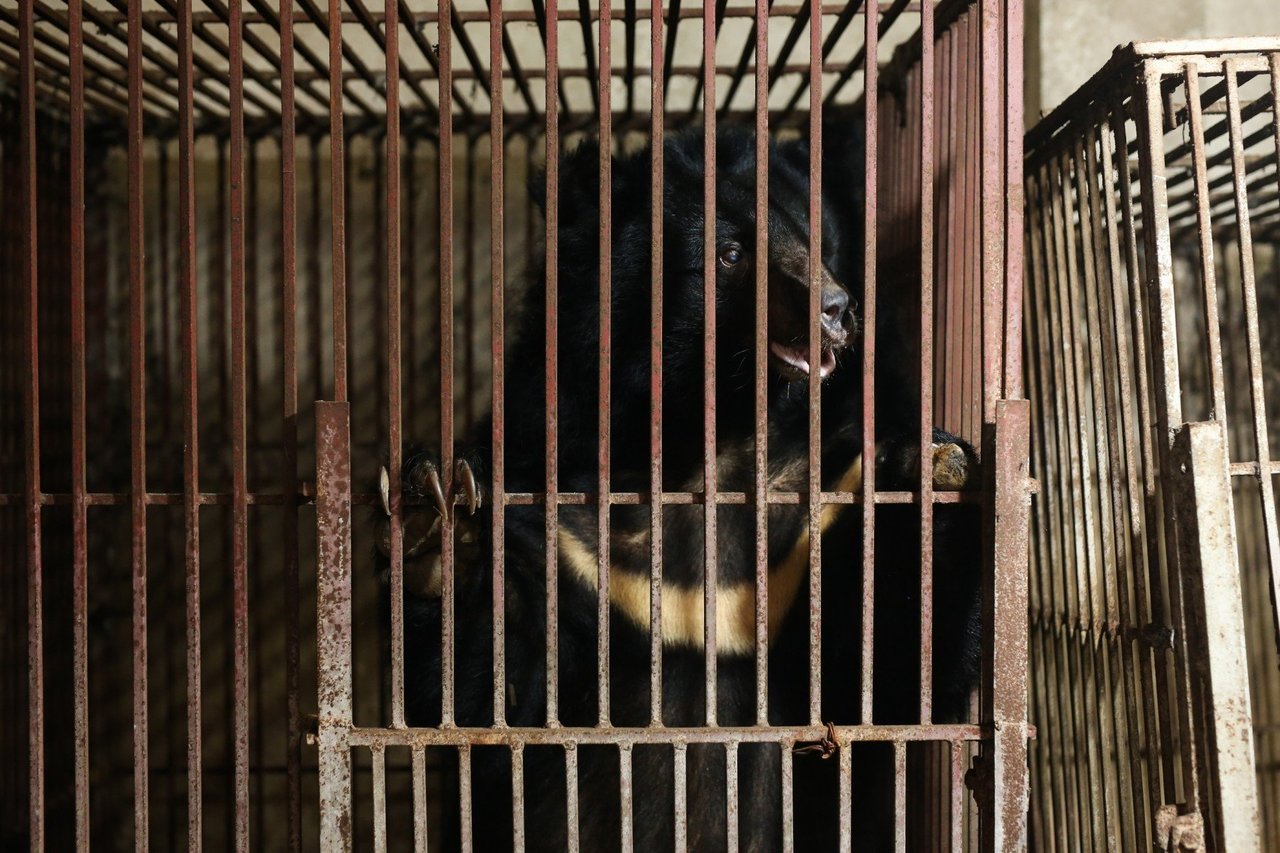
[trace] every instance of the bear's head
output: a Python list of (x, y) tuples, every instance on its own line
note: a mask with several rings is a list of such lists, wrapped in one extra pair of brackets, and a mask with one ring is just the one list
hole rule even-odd
[[(807, 383), (810, 370), (810, 327), (817, 325), (819, 344), (817, 373), (825, 381), (858, 337), (860, 283), (838, 281), (832, 270), (861, 268), (842, 256), (841, 236), (849, 237), (845, 255), (862, 250), (856, 235), (840, 235), (838, 214), (821, 198), (821, 263), (810, 269), (810, 207), (808, 142), (769, 140), (767, 249), (762, 253), (756, 239), (756, 162), (754, 133), (740, 126), (725, 124), (716, 132), (715, 193), (715, 235), (711, 261), (716, 283), (717, 376), (721, 388), (750, 389), (755, 348), (757, 274), (762, 264), (766, 269), (768, 350), (774, 390), (793, 382)], [(664, 350), (682, 363), (703, 361), (704, 275), (707, 265), (704, 207), (704, 136), (700, 127), (667, 135), (663, 149), (663, 268)], [(610, 158), (612, 196), (610, 240), (613, 289), (615, 353), (628, 342), (617, 340), (622, 328), (641, 328), (647, 339), (649, 306), (653, 290), (651, 225), (652, 153), (648, 146)], [(586, 290), (598, 287), (600, 150), (595, 139), (589, 137), (563, 155), (559, 171), (559, 278), (564, 311), (566, 289), (583, 287), (582, 299), (595, 301)], [(543, 206), (544, 180), (539, 174), (530, 183), (537, 202)], [(645, 323), (619, 322), (619, 312), (644, 312)]]

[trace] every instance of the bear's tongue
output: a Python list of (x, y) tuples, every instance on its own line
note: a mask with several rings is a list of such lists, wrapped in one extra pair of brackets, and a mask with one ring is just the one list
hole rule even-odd
[[(787, 346), (774, 342), (770, 342), (770, 351), (781, 360), (805, 374), (809, 373), (810, 369), (808, 348), (801, 346)], [(835, 355), (833, 351), (823, 348), (821, 352), (819, 375), (821, 379), (826, 379), (835, 368)]]

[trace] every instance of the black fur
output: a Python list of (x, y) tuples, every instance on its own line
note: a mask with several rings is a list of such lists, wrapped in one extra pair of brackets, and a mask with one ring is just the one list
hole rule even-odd
[[(703, 465), (703, 143), (700, 131), (670, 136), (665, 145), (663, 312), (663, 488), (699, 492)], [(560, 169), (559, 271), (558, 486), (561, 491), (595, 491), (598, 477), (598, 147), (587, 141), (565, 156)], [(612, 363), (610, 392), (610, 487), (615, 491), (647, 492), (650, 473), (650, 151), (612, 159)], [(754, 137), (725, 126), (717, 135), (717, 244), (739, 243), (747, 258), (733, 267), (717, 263), (716, 432), (721, 491), (752, 491), (754, 426), (755, 222)], [(914, 722), (919, 692), (919, 510), (882, 506), (877, 514), (875, 722)], [(504, 519), (507, 725), (546, 725), (545, 517), (540, 506), (510, 506)], [(934, 720), (959, 718), (977, 666), (977, 521), (957, 505), (936, 510)], [(851, 506), (823, 539), (823, 720), (858, 722), (861, 598), (861, 510)], [(545, 489), (544, 278), (536, 258), (506, 361), (506, 490), (538, 493)], [(808, 285), (788, 271), (808, 258), (808, 150), (805, 141), (769, 144), (770, 339), (804, 340), (808, 319)], [(490, 502), (474, 518), (458, 517), (479, 538), (457, 559), (456, 723), (463, 726), (492, 725)], [(857, 301), (862, 297), (861, 144), (856, 131), (827, 137), (821, 252), (824, 267)], [(558, 722), (566, 727), (597, 724), (596, 595), (562, 567), (559, 580)], [(854, 335), (822, 389), (822, 479), (828, 489), (862, 451), (860, 339)], [(771, 364), (768, 374), (768, 463), (781, 489), (806, 490), (808, 378), (792, 379)], [(406, 661), (409, 721), (415, 725), (438, 725), (441, 716), (440, 601), (409, 596), (407, 600)], [(808, 594), (802, 591), (770, 649), (769, 722), (790, 725), (808, 723)], [(740, 841), (746, 851), (781, 847), (780, 755), (775, 746), (745, 745), (740, 749)], [(610, 621), (610, 722), (617, 727), (649, 724), (649, 636), (616, 611)], [(563, 749), (531, 746), (525, 750), (526, 846), (534, 850), (562, 850), (566, 843)], [(579, 746), (580, 843), (585, 851), (618, 847), (618, 749)], [(640, 745), (634, 749), (634, 832), (638, 850), (672, 849), (672, 748)], [(511, 847), (510, 758), (506, 748), (472, 749), (475, 850), (499, 850)], [(692, 745), (688, 752), (689, 849), (698, 851), (724, 848), (724, 750)], [(795, 757), (797, 849), (826, 849), (837, 833), (835, 761)], [(917, 413), (903, 383), (880, 382), (876, 415), (884, 451), (879, 486), (911, 488)], [(704, 724), (704, 654), (697, 648), (666, 647), (663, 657), (663, 722), (670, 727)], [(703, 579), (703, 512), (700, 506), (667, 506), (663, 513), (664, 579), (689, 587)], [(720, 584), (754, 578), (754, 511), (749, 505), (718, 507), (717, 568)], [(755, 725), (756, 667), (753, 656), (720, 656), (717, 724)], [(860, 831), (873, 850), (892, 810), (892, 782), (884, 778), (882, 754), (871, 750), (855, 771), (862, 799)], [(807, 528), (805, 507), (773, 505), (768, 514), (768, 551), (771, 564), (788, 552)], [(558, 524), (595, 554), (595, 507), (561, 506)], [(491, 471), (490, 421), (480, 423), (461, 452), (483, 485)], [(615, 506), (610, 531), (639, 534), (651, 524), (648, 506)], [(612, 563), (648, 575), (648, 541), (611, 545)], [(880, 325), (878, 361), (894, 361), (917, 330)], [(406, 462), (406, 481), (438, 457), (421, 451)], [(882, 286), (880, 305), (896, 295)]]

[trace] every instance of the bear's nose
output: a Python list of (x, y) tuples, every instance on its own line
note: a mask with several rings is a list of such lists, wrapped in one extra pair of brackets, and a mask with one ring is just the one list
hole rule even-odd
[(852, 316), (851, 301), (848, 293), (844, 288), (837, 285), (828, 285), (823, 288), (821, 299), (822, 325), (825, 332), (831, 337), (837, 340), (841, 339), (847, 334), (852, 322)]

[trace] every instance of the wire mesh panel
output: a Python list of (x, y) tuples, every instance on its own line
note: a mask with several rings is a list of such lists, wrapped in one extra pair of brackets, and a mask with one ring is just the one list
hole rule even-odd
[(1013, 0), (868, 3), (415, 2), (0, 0), (0, 208), (9, 227), (0, 243), (0, 391), (17, 405), (0, 412), (0, 547), (12, 566), (4, 582), (4, 753), (2, 841), (13, 848), (458, 849), (1022, 849), (1027, 791), (1025, 582), (1028, 408), (1022, 400), (1020, 3)]
[(1280, 843), (1275, 726), (1278, 696), (1275, 607), (1280, 550), (1275, 499), (1277, 290), (1276, 239), (1280, 122), (1275, 109), (1278, 61), (1274, 39), (1130, 45), (1027, 136), (1028, 384), (1037, 427), (1032, 463), (1046, 492), (1036, 506), (1032, 558), (1032, 707), (1039, 737), (1033, 760), (1033, 839), (1042, 849), (1271, 849)]

